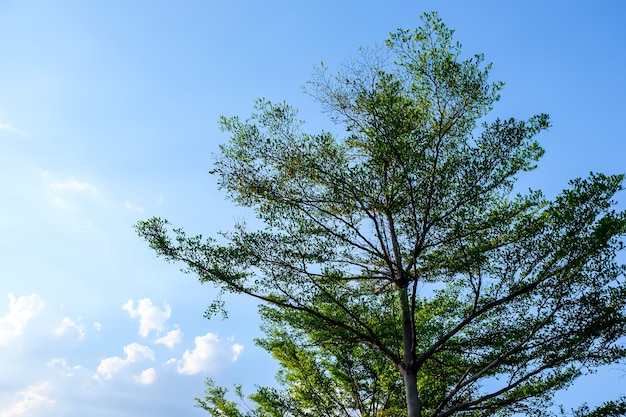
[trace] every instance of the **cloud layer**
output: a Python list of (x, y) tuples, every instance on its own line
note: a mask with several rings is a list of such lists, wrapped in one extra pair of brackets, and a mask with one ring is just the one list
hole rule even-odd
[[(103, 403), (104, 409), (135, 387), (140, 390), (135, 395), (154, 396), (158, 392), (191, 383), (195, 386), (201, 386), (201, 378), (209, 374), (214, 375), (224, 371), (236, 361), (244, 347), (230, 339), (222, 339), (217, 333), (209, 332), (191, 339), (193, 345), (185, 346), (183, 332), (178, 325), (167, 325), (173, 310), (165, 301), (160, 308), (148, 298), (127, 301), (122, 307), (139, 326), (138, 336), (143, 342), (130, 340), (120, 345), (117, 335), (126, 334), (122, 329), (115, 333), (116, 340), (104, 340), (108, 329), (114, 327), (99, 321), (89, 325), (81, 324), (81, 318), (74, 319), (63, 314), (66, 307), (50, 307), (40, 295), (18, 296), (8, 294), (8, 310), (0, 319), (0, 369), (8, 369), (9, 365), (18, 370), (15, 359), (27, 361), (28, 367), (22, 368), (22, 378), (8, 382), (0, 374), (0, 380), (7, 388), (0, 396), (0, 417), (40, 415), (64, 415), (63, 408), (86, 399)], [(94, 352), (101, 352), (98, 357), (94, 362)], [(27, 356), (25, 352), (37, 352), (33, 355)], [(42, 350), (41, 345), (49, 346)]]
[(20, 391), (16, 395), (19, 399), (14, 403), (5, 409), (0, 411), (0, 417), (10, 417), (23, 415), (25, 413), (29, 410), (45, 404), (52, 404), (56, 402), (48, 397), (48, 391), (50, 391), (51, 383), (47, 382), (43, 382), (43, 383), (32, 385)]

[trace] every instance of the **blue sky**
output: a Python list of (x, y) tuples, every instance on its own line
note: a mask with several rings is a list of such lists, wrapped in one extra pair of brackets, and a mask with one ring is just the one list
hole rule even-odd
[[(624, 129), (626, 86), (623, 75), (626, 58), (626, 4), (616, 1), (385, 1), (264, 1), (149, 1), (7, 0), (0, 2), (0, 364), (0, 416), (204, 416), (192, 399), (202, 394), (205, 376), (227, 386), (237, 381), (249, 386), (272, 383), (276, 368), (271, 358), (252, 344), (259, 332), (254, 303), (238, 298), (228, 298), (229, 320), (207, 320), (201, 317), (215, 291), (154, 256), (131, 228), (136, 221), (156, 214), (186, 228), (189, 233), (213, 234), (252, 214), (227, 202), (210, 175), (211, 155), (227, 139), (216, 127), (219, 114), (248, 116), (256, 97), (284, 100), (297, 107), (313, 132), (330, 125), (301, 87), (321, 60), (332, 69), (337, 67), (361, 45), (380, 44), (394, 29), (416, 27), (420, 13), (436, 9), (456, 34), (467, 54), (482, 52), (493, 65), (493, 79), (507, 82), (494, 115), (523, 118), (542, 112), (550, 113), (553, 127), (540, 137), (547, 152), (536, 171), (520, 179), (523, 187), (542, 188), (550, 196), (567, 186), (567, 180), (594, 171), (609, 173), (626, 172)], [(572, 407), (581, 401), (597, 402), (625, 390), (626, 365), (615, 365), (561, 396)]]

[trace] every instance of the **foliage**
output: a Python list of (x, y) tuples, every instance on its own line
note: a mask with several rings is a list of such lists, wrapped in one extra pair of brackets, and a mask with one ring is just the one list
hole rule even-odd
[[(615, 262), (626, 230), (626, 213), (614, 211), (613, 195), (621, 190), (622, 175), (594, 174), (574, 181), (551, 202), (538, 191), (514, 194), (515, 175), (533, 169), (544, 152), (534, 137), (549, 126), (548, 115), (485, 122), (504, 84), (488, 82), (490, 68), (479, 54), (464, 60), (452, 33), (435, 14), (427, 14), (422, 27), (392, 34), (384, 50), (365, 50), (334, 76), (323, 65), (306, 88), (336, 124), (345, 128), (345, 136), (304, 133), (295, 108), (259, 99), (251, 119), (221, 118), (220, 125), (232, 137), (216, 160), (214, 172), (231, 199), (245, 207), (251, 207), (267, 227), (250, 231), (242, 224), (224, 235), (226, 242), (187, 236), (181, 229), (170, 230), (168, 221), (156, 217), (137, 224), (138, 232), (161, 257), (184, 264), (204, 282), (214, 283), (222, 292), (247, 294), (262, 302), (267, 338), (259, 343), (280, 360), (283, 391), (264, 388), (251, 397), (258, 406), (250, 415), (273, 416), (406, 415), (412, 417), (546, 415), (554, 393), (569, 386), (579, 375), (626, 358), (623, 339), (626, 329), (626, 290), (623, 267)], [(207, 399), (200, 403), (206, 410), (224, 399), (225, 391), (210, 384)], [(222, 415), (243, 415), (226, 401)], [(612, 415), (609, 405), (588, 415)]]
[(592, 410), (587, 404), (585, 404), (574, 411), (573, 416), (576, 417), (620, 417), (626, 415), (626, 396), (623, 396), (614, 401), (609, 401)]

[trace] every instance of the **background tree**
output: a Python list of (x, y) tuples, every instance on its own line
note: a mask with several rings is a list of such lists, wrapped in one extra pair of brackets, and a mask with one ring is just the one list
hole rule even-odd
[[(262, 302), (262, 314), (274, 324), (284, 323), (291, 331), (271, 336), (264, 346), (281, 354), (291, 349), (303, 369), (315, 376), (317, 349), (337, 359), (382, 357), (403, 382), (406, 416), (431, 416), (546, 415), (552, 396), (579, 376), (626, 357), (626, 348), (620, 342), (626, 331), (626, 288), (623, 267), (614, 260), (626, 230), (626, 213), (614, 211), (612, 197), (621, 189), (622, 175), (591, 174), (589, 178), (572, 180), (570, 187), (550, 202), (538, 190), (516, 195), (513, 188), (517, 173), (533, 169), (543, 152), (534, 137), (548, 126), (548, 117), (540, 114), (525, 121), (510, 119), (482, 123), (498, 98), (503, 84), (488, 82), (489, 68), (479, 54), (464, 60), (451, 32), (435, 14), (427, 14), (423, 26), (414, 31), (401, 30), (391, 36), (384, 50), (366, 50), (333, 76), (323, 66), (306, 88), (335, 122), (346, 130), (342, 138), (327, 132), (306, 134), (292, 106), (259, 100), (251, 119), (221, 118), (221, 127), (232, 136), (214, 163), (220, 186), (240, 205), (252, 208), (267, 227), (250, 231), (242, 224), (224, 235), (226, 242), (187, 236), (180, 228), (171, 232), (166, 220), (154, 218), (138, 223), (137, 230), (157, 253), (171, 261), (181, 261), (204, 282), (215, 283), (224, 292), (247, 294)], [(287, 415), (335, 415), (302, 408)], [(343, 406), (358, 411), (358, 405), (350, 399)]]

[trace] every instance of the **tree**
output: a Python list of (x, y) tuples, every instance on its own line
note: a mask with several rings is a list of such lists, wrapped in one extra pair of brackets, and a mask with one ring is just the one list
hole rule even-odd
[[(221, 417), (315, 416), (368, 417), (400, 416), (406, 408), (403, 396), (402, 381), (391, 363), (377, 351), (361, 344), (348, 345), (328, 340), (311, 343), (311, 335), (305, 335), (278, 317), (273, 317), (277, 311), (263, 311), (266, 338), (256, 342), (272, 353), (282, 366), (278, 376), (282, 389), (263, 387), (249, 397), (257, 406), (253, 409), (247, 404), (239, 386), (234, 388), (241, 405), (226, 399), (227, 391), (208, 380), (205, 397), (197, 400), (197, 406), (204, 409), (214, 416)], [(245, 415), (240, 409), (246, 409)]]
[[(171, 229), (167, 220), (153, 217), (135, 226), (160, 257), (185, 264), (186, 269), (225, 292), (251, 296), (262, 303), (262, 313), (273, 329), (285, 328), (268, 339), (264, 346), (280, 355), (292, 349), (291, 372), (299, 366), (311, 375), (286, 374), (299, 378), (314, 377), (316, 369), (337, 383), (342, 376), (329, 371), (342, 363), (306, 364), (325, 357), (343, 361), (382, 361), (379, 375), (394, 374), (404, 388), (403, 406), (408, 417), (482, 416), (515, 414), (544, 415), (553, 395), (581, 375), (625, 358), (626, 294), (624, 267), (615, 261), (626, 232), (626, 213), (615, 211), (613, 197), (622, 187), (623, 175), (590, 174), (588, 178), (575, 180), (552, 201), (538, 191), (514, 193), (516, 174), (534, 169), (543, 151), (534, 137), (549, 126), (548, 115), (485, 122), (504, 84), (488, 82), (490, 68), (479, 54), (465, 60), (450, 31), (434, 13), (425, 15), (423, 25), (415, 31), (401, 30), (391, 35), (384, 50), (365, 50), (335, 75), (322, 66), (306, 88), (336, 124), (346, 130), (343, 136), (304, 133), (295, 109), (286, 104), (259, 100), (251, 119), (221, 118), (220, 125), (231, 138), (214, 162), (220, 185), (238, 205), (252, 208), (266, 227), (251, 231), (242, 223), (220, 241), (187, 236), (182, 229)], [(285, 415), (331, 415), (312, 407)], [(345, 407), (361, 412), (351, 398), (344, 401)], [(256, 400), (269, 399), (271, 393), (264, 390)], [(219, 297), (209, 310), (220, 309)], [(297, 390), (297, 381), (285, 381)], [(605, 409), (620, 409), (620, 402)]]

